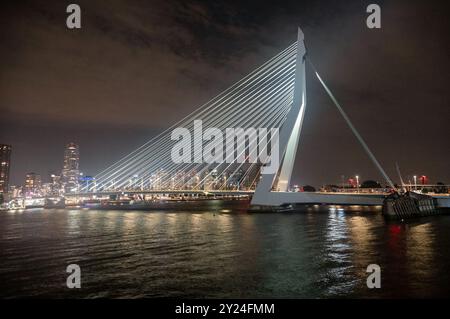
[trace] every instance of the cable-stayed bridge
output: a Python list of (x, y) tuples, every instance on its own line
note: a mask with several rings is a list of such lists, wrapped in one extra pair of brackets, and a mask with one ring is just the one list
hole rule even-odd
[[(94, 180), (74, 196), (98, 194), (119, 194), (125, 192), (133, 194), (153, 194), (157, 193), (188, 194), (209, 192), (215, 194), (253, 194), (252, 204), (264, 206), (277, 206), (289, 203), (320, 203), (337, 204), (380, 205), (385, 195), (289, 192), (291, 177), (300, 136), (307, 103), (306, 86), (306, 66), (308, 62), (318, 79), (349, 126), (387, 183), (395, 190), (393, 184), (314, 67), (307, 57), (303, 33), (299, 28), (297, 41), (285, 49), (226, 90), (215, 97), (137, 149), (96, 175)], [(261, 153), (264, 160), (256, 161), (250, 159), (261, 159)]]

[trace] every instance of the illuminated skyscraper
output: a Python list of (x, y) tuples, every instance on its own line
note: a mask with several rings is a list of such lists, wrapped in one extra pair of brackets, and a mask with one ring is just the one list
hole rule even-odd
[(2, 197), (6, 194), (8, 193), (9, 180), (10, 166), (11, 146), (9, 145), (4, 144), (0, 144), (0, 196)]
[(41, 194), (41, 177), (39, 174), (33, 173), (28, 173), (27, 175), (26, 173), (26, 178), (24, 188), (24, 192), (26, 196), (40, 196)]
[(64, 164), (62, 172), (62, 182), (64, 186), (65, 193), (77, 192), (79, 188), (79, 174), (80, 176), (79, 167), (79, 146), (74, 143), (70, 143), (66, 145), (64, 156)]

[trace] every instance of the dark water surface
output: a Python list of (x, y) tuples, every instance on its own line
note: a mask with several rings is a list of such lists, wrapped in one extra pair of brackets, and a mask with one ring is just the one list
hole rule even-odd
[[(369, 298), (390, 297), (449, 297), (450, 288), (450, 216), (440, 216), (407, 224), (386, 224), (379, 211), (345, 211), (341, 209), (311, 208), (296, 213), (266, 213), (250, 214), (239, 208), (227, 209), (218, 201), (205, 211), (157, 211), (32, 210), (21, 212), (0, 212), (0, 297), (123, 297), (127, 298), (148, 297), (278, 298), (359, 297)], [(66, 289), (66, 267), (74, 262), (81, 267), (82, 289)], [(377, 263), (381, 268), (381, 289), (368, 289), (366, 285), (366, 266)]]

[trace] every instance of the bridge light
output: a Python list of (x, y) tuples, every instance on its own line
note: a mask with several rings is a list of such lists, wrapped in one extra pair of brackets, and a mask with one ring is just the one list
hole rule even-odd
[(359, 176), (358, 175), (354, 176), (356, 177), (356, 181), (357, 191), (359, 194)]

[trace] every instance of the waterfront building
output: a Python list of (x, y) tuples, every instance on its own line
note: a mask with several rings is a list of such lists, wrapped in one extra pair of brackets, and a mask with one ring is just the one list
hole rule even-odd
[(59, 175), (54, 174), (50, 174), (50, 182), (42, 184), (42, 191), (43, 195), (48, 196), (59, 196), (63, 194), (64, 192), (61, 182), (61, 176)]
[(63, 192), (61, 181), (61, 177), (60, 175), (52, 174), (50, 175), (51, 179), (51, 191), (53, 195), (61, 195)]
[(8, 194), (9, 186), (10, 167), (11, 149), (11, 145), (1, 144), (0, 145), (0, 197), (3, 198)]
[(80, 176), (79, 167), (79, 146), (74, 143), (70, 143), (66, 145), (64, 156), (64, 163), (61, 178), (65, 193), (70, 193), (77, 192), (79, 188), (79, 174)]
[(9, 188), (9, 193), (11, 196), (11, 198), (21, 197), (22, 195), (22, 187), (20, 186), (11, 185)]
[(45, 196), (51, 196), (52, 194), (52, 183), (48, 182), (49, 183), (43, 183), (41, 187), (42, 195)]
[(26, 176), (24, 188), (24, 192), (23, 192), (25, 196), (30, 197), (41, 196), (41, 177), (40, 175), (33, 172), (29, 173), (27, 173)]

